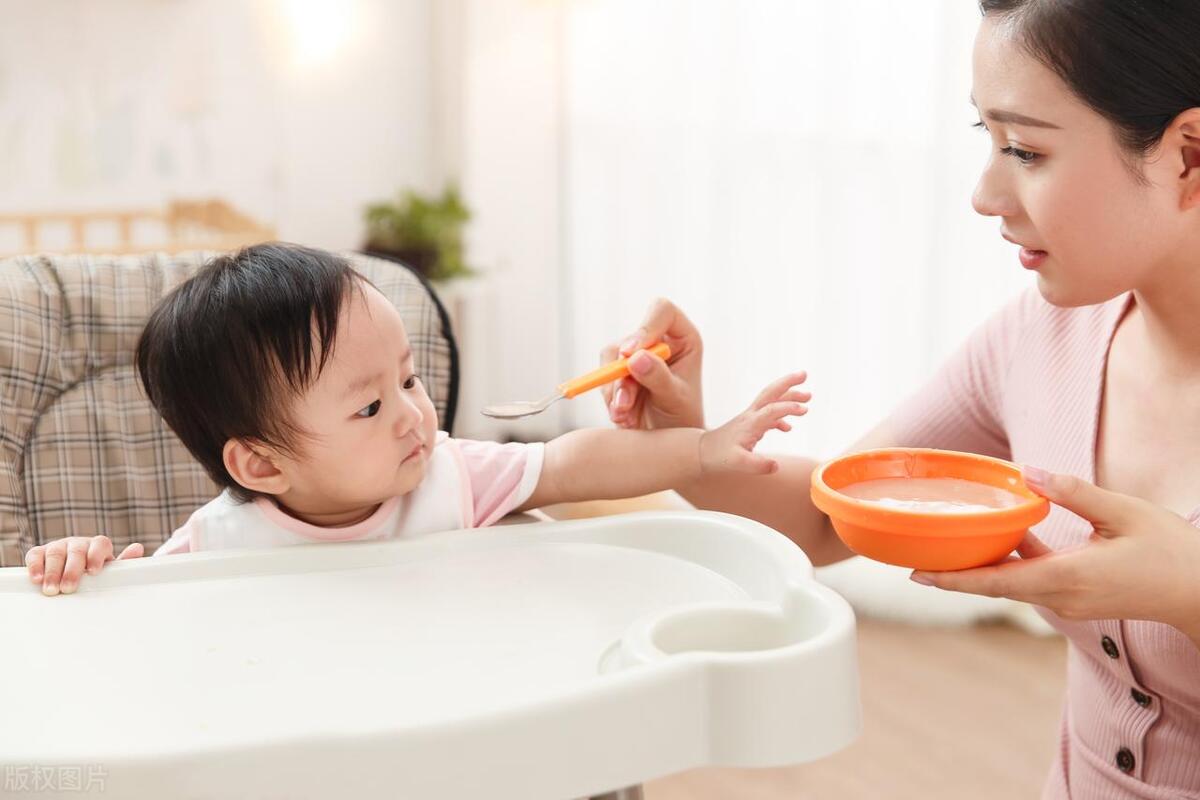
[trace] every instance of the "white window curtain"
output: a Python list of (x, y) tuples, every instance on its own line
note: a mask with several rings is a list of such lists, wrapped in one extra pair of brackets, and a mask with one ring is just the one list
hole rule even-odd
[[(765, 382), (792, 369), (807, 368), (815, 396), (811, 415), (789, 435), (772, 434), (763, 446), (774, 451), (829, 456), (851, 443), (921, 383), (976, 325), (1030, 282), (992, 221), (974, 215), (969, 198), (989, 146), (985, 135), (972, 130), (970, 51), (980, 13), (966, 0), (818, 2), (806, 0), (581, 0), (564, 5), (564, 341), (573, 370), (594, 365), (599, 345), (633, 329), (651, 299), (659, 294), (676, 300), (700, 326), (706, 345), (705, 391), (709, 425), (724, 421), (747, 405)], [(604, 424), (599, 402), (573, 403), (574, 424)]]

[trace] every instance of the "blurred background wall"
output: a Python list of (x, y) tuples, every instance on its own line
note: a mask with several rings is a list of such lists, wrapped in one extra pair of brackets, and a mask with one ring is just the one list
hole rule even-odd
[(790, 435), (771, 435), (771, 449), (825, 455), (844, 447), (916, 386), (973, 326), (1028, 281), (991, 221), (974, 216), (968, 198), (988, 143), (971, 130), (969, 51), (978, 15), (972, 4), (946, 0), (918, 4), (708, 0), (255, 0), (2, 1), (0, 35), (0, 213), (157, 206), (176, 198), (217, 197), (272, 227), (280, 238), (339, 250), (365, 245), (364, 207), (408, 189), (433, 194), (456, 182), (474, 216), (466, 229), (466, 258), (477, 274), (445, 290), (456, 302), (466, 358), (462, 435), (537, 438), (605, 419), (596, 396), (519, 425), (497, 426), (470, 412), (484, 401), (542, 397), (562, 378), (593, 365), (601, 345), (632, 330), (654, 295), (672, 297), (696, 320), (705, 336), (709, 422), (717, 423), (738, 411), (768, 379), (791, 369), (808, 368), (816, 395), (811, 416)]

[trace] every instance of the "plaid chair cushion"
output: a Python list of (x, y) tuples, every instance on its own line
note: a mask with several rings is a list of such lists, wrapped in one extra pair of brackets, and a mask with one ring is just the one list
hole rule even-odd
[[(20, 566), (27, 548), (62, 536), (107, 534), (118, 549), (135, 540), (151, 549), (168, 537), (195, 509), (216, 495), (216, 487), (166, 426), (144, 396), (133, 365), (134, 346), (145, 320), (159, 298), (202, 266), (212, 253), (120, 257), (44, 256), (0, 260), (0, 566)], [(452, 426), (457, 387), (456, 350), (443, 312), (433, 293), (402, 264), (347, 253), (356, 269), (368, 277), (398, 308), (408, 328), (416, 366), (431, 395), (444, 430)]]

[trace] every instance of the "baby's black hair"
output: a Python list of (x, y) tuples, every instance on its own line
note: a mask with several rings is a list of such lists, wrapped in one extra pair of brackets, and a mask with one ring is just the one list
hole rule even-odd
[(145, 392), (162, 417), (214, 481), (244, 502), (255, 495), (237, 483), (224, 467), (223, 450), (228, 439), (240, 439), (296, 455), (304, 433), (286, 412), (290, 401), (318, 378), (334, 346), (340, 312), (349, 293), (361, 290), (366, 280), (343, 258), (328, 252), (286, 243), (266, 243), (214, 258), (192, 277), (169, 293), (152, 312), (136, 346), (136, 364)]

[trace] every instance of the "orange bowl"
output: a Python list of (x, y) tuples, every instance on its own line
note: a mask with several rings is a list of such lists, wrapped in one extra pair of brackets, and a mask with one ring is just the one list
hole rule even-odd
[[(1014, 550), (1028, 529), (1045, 518), (1049, 512), (1049, 502), (1026, 486), (1016, 465), (1002, 460), (973, 454), (939, 450), (894, 448), (861, 452), (836, 459), (819, 466), (812, 474), (811, 496), (816, 507), (829, 516), (839, 537), (853, 552), (881, 562), (923, 570), (942, 571), (965, 569), (998, 562)], [(841, 494), (840, 490), (854, 483), (885, 478), (958, 478), (1005, 490), (1025, 499), (1018, 504), (1003, 508), (946, 513), (895, 508)]]

